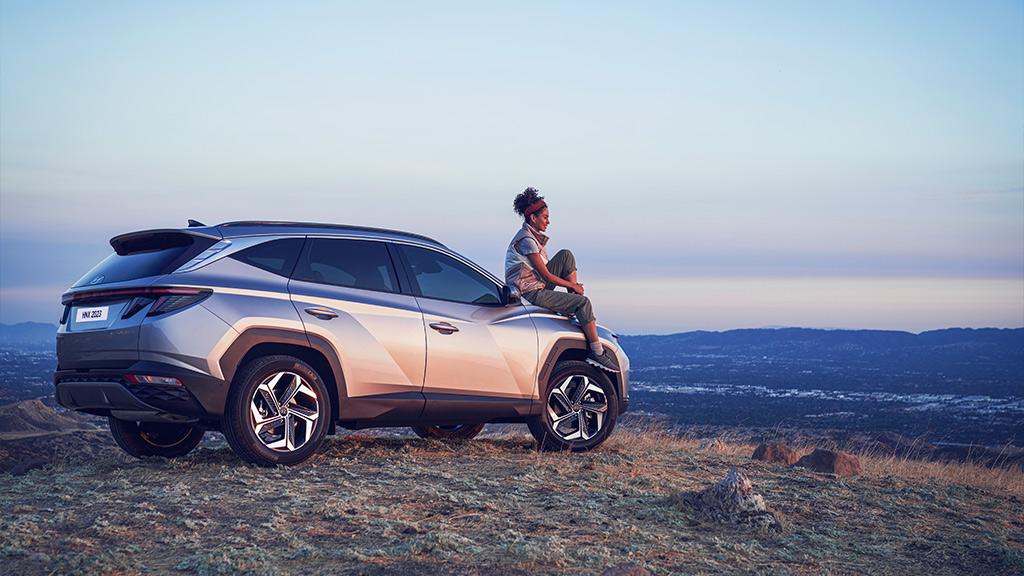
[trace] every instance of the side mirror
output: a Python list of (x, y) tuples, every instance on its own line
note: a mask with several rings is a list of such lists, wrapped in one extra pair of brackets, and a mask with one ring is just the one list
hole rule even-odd
[(506, 285), (501, 288), (501, 296), (503, 304), (507, 306), (515, 305), (521, 303), (521, 298), (519, 292)]

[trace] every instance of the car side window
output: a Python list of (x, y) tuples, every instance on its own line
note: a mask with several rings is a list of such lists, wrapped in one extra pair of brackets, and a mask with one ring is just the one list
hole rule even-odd
[(390, 292), (398, 292), (398, 281), (387, 248), (383, 242), (339, 239), (311, 238), (300, 260), (292, 277), (298, 280), (362, 289)]
[(499, 288), (490, 280), (464, 263), (436, 251), (408, 246), (401, 246), (408, 263), (413, 281), (423, 297), (482, 305), (501, 304)]
[(305, 238), (291, 238), (265, 242), (230, 255), (231, 258), (270, 272), (287, 277), (291, 274)]

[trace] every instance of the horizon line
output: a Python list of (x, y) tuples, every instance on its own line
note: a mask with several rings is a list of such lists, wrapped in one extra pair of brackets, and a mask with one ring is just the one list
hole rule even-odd
[[(925, 333), (949, 330), (1024, 330), (1024, 325), (1011, 327), (983, 326), (951, 326), (914, 332), (910, 330), (875, 328), (816, 327), (812, 326), (778, 325), (768, 325), (755, 327), (740, 327), (718, 330), (698, 328), (666, 333), (637, 333), (627, 334), (613, 331), (616, 335), (633, 337), (638, 336), (669, 336), (697, 332), (721, 333), (744, 330), (785, 330), (792, 329), (821, 331), (825, 332), (832, 331), (840, 331), (857, 332), (861, 331), (909, 333), (915, 335), (920, 335)], [(60, 325), (52, 322), (28, 320), (14, 323), (6, 323), (0, 322), (0, 327), (12, 327), (27, 324), (49, 325), (56, 328)]]

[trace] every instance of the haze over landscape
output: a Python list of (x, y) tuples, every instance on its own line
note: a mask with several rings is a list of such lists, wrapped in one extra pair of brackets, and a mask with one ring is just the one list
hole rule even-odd
[(627, 334), (772, 325), (923, 330), (954, 326), (1024, 326), (1024, 106), (1024, 9), (1018, 1), (934, 6), (930, 3), (809, 3), (785, 9), (753, 3), (728, 7), (653, 3), (641, 9), (624, 5), (518, 3), (503, 8), (472, 3), (342, 5), (324, 2), (295, 5), (99, 4), (2, 2), (0, 22), (0, 322), (56, 321), (60, 292), (109, 252), (108, 238), (128, 230), (255, 218), (328, 221), (399, 228), (431, 235), (499, 274), (505, 246), (518, 224), (510, 206), (513, 195), (527, 185), (538, 186), (551, 202), (553, 248), (573, 248), (601, 322)]

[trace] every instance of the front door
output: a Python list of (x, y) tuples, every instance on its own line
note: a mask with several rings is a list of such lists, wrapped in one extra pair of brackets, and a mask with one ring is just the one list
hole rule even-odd
[(395, 270), (385, 243), (380, 241), (326, 238), (309, 238), (289, 284), (292, 300), (310, 336), (328, 340), (338, 353), (345, 379), (344, 386), (347, 396), (340, 401), (338, 420), (403, 421), (419, 417), (424, 405), (422, 391), (425, 360), (425, 342), (422, 315), (413, 296), (401, 293)]
[(401, 246), (413, 290), (423, 315), (427, 345), (427, 359), (423, 390), (427, 400), (424, 417), (432, 421), (463, 421), (527, 415), (536, 392), (538, 354), (536, 329), (524, 306), (520, 304), (505, 306), (501, 304), (499, 286), (464, 262), (435, 250), (409, 246)]

